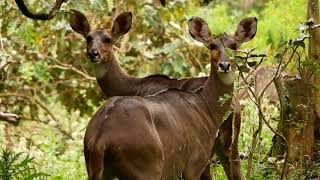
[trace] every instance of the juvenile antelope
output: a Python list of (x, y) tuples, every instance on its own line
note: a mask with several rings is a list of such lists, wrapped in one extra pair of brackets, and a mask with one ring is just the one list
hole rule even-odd
[(84, 150), (88, 174), (91, 179), (112, 179), (116, 176), (120, 179), (159, 179), (176, 179), (182, 175), (186, 179), (207, 179), (210, 168), (210, 160), (217, 131), (223, 122), (223, 115), (231, 109), (231, 99), (226, 100), (222, 105), (219, 101), (219, 97), (233, 92), (233, 82), (235, 66), (226, 53), (226, 48), (235, 49), (242, 43), (250, 40), (255, 36), (257, 22), (256, 18), (248, 18), (241, 21), (234, 36), (224, 34), (217, 36), (212, 36), (206, 22), (200, 18), (194, 17), (188, 21), (190, 33), (194, 39), (205, 44), (211, 50), (211, 73), (202, 87), (193, 93), (179, 90), (171, 90), (163, 91), (155, 95), (144, 97), (135, 96), (125, 97), (113, 97), (94, 114), (87, 127), (84, 142)]
[[(121, 69), (114, 54), (112, 47), (119, 37), (127, 33), (131, 27), (132, 19), (132, 14), (129, 12), (123, 13), (116, 18), (111, 29), (99, 29), (92, 31), (91, 30), (88, 20), (83, 14), (77, 11), (73, 11), (70, 20), (71, 27), (77, 32), (83, 35), (87, 41), (87, 54), (95, 66), (97, 80), (100, 87), (102, 89), (106, 96), (128, 96), (137, 95), (142, 96), (154, 94), (167, 89), (174, 88), (193, 92), (201, 87), (207, 79), (206, 77), (183, 79), (180, 80), (172, 79), (162, 75), (154, 75), (143, 78), (136, 78), (128, 75), (124, 72)], [(237, 139), (240, 128), (240, 109), (239, 104), (234, 98), (232, 105), (233, 112), (223, 124), (220, 130), (220, 134), (216, 144), (215, 151), (219, 159), (222, 164), (229, 179), (241, 179), (240, 166)], [(233, 115), (235, 115), (235, 120), (236, 128), (234, 129), (232, 125)], [(235, 48), (239, 47), (237, 40)], [(231, 149), (231, 153), (228, 153), (227, 149)], [(235, 137), (234, 143), (231, 137)]]

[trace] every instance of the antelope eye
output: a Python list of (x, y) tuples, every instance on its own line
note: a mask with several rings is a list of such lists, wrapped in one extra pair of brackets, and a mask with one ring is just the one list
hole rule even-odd
[(92, 36), (87, 36), (86, 39), (87, 42), (91, 42), (93, 40)]
[(237, 49), (237, 45), (234, 43), (233, 43), (229, 45), (229, 48), (233, 50), (236, 50)]
[(111, 43), (112, 41), (110, 37), (105, 36), (105, 38), (104, 36), (102, 40), (103, 42), (104, 43)]
[(209, 44), (208, 47), (210, 50), (218, 49), (217, 45), (213, 44)]

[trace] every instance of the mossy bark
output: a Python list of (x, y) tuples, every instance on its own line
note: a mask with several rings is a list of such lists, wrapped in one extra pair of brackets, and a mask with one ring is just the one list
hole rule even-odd
[[(320, 65), (320, 28), (315, 28), (310, 31), (309, 46), (309, 59), (313, 61), (314, 61), (315, 64)], [(320, 142), (320, 73), (315, 73), (314, 76), (314, 83), (315, 87), (314, 96), (314, 102), (316, 114), (317, 116), (315, 124), (315, 134), (316, 140)], [(320, 23), (319, 12), (319, 0), (308, 0), (308, 9), (307, 13), (308, 19), (312, 18), (315, 24), (319, 24)]]
[[(297, 162), (302, 162), (306, 160), (311, 160), (314, 156), (314, 147), (315, 143), (314, 136), (314, 131), (315, 117), (313, 99), (313, 89), (310, 84), (306, 81), (302, 79), (295, 76), (288, 76), (284, 77), (280, 77), (275, 80), (275, 83), (278, 91), (280, 103), (280, 120), (278, 124), (278, 133), (282, 134), (286, 138), (288, 149), (288, 162), (292, 163)], [(271, 155), (276, 157), (284, 155), (285, 149), (283, 140), (279, 137), (274, 137), (273, 145), (271, 151)]]
[[(320, 81), (320, 73), (315, 73), (313, 68), (320, 64), (320, 28), (310, 29), (309, 48), (308, 47), (309, 55), (308, 61), (312, 61), (315, 65), (312, 67), (303, 67), (300, 71), (301, 73), (299, 78), (292, 76), (280, 77), (275, 80), (276, 87), (279, 95), (281, 116), (278, 124), (277, 131), (281, 134), (283, 134), (287, 141), (288, 149), (288, 158), (289, 162), (300, 162), (306, 160), (313, 160), (315, 153), (315, 144), (316, 140), (320, 140), (320, 93), (319, 89)], [(319, 0), (308, 0), (307, 14), (308, 18), (312, 18), (315, 24), (319, 24)], [(284, 154), (284, 141), (279, 137), (275, 136), (273, 139), (273, 145), (271, 151), (271, 156), (280, 156)]]

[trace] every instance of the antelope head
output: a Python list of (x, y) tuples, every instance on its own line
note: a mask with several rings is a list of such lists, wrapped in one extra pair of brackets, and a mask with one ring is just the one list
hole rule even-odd
[(233, 83), (235, 75), (235, 66), (232, 55), (235, 53), (242, 43), (249, 41), (255, 36), (257, 29), (257, 19), (254, 17), (247, 18), (242, 20), (238, 25), (237, 29), (235, 33), (231, 35), (224, 33), (220, 35), (212, 35), (206, 21), (201, 18), (197, 17), (192, 17), (188, 22), (189, 31), (192, 37), (196, 40), (203, 43), (210, 51), (211, 55), (211, 64), (213, 67), (211, 68), (218, 77), (224, 84), (229, 85)]
[(95, 30), (91, 30), (89, 23), (85, 15), (73, 9), (70, 18), (70, 24), (73, 30), (78, 33), (82, 35), (86, 39), (87, 45), (87, 55), (89, 59), (93, 62), (107, 61), (111, 59), (114, 53), (113, 50), (113, 45), (118, 41), (119, 37), (125, 34), (130, 30), (132, 23), (132, 12), (127, 12), (123, 13), (116, 17), (114, 21), (111, 29), (105, 29), (99, 28)]

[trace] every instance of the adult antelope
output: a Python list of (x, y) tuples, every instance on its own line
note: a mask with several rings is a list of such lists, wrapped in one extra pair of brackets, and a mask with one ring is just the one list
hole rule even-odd
[(130, 30), (132, 23), (132, 16), (131, 12), (125, 12), (116, 17), (111, 29), (99, 29), (91, 31), (89, 23), (86, 17), (80, 12), (73, 10), (70, 19), (70, 25), (74, 31), (84, 36), (87, 42), (87, 55), (93, 63), (97, 81), (100, 87), (106, 96), (129, 96), (136, 95), (141, 96), (154, 94), (160, 91), (170, 88), (175, 88), (189, 90), (194, 90), (199, 88), (206, 81), (206, 77), (204, 78), (182, 79), (183, 80), (172, 79), (163, 75), (153, 75), (143, 78), (136, 78), (125, 73), (120, 67), (114, 53), (113, 46), (121, 36), (125, 34)]
[[(137, 95), (141, 96), (154, 94), (163, 90), (174, 88), (192, 91), (198, 89), (203, 85), (207, 78), (206, 77), (178, 80), (169, 78), (165, 76), (157, 75), (150, 76), (143, 78), (136, 78), (128, 75), (121, 70), (113, 51), (112, 46), (118, 39), (122, 35), (128, 32), (131, 26), (132, 16), (130, 12), (124, 13), (118, 16), (114, 21), (112, 29), (99, 29), (94, 31), (90, 31), (89, 23), (86, 17), (78, 11), (73, 11), (70, 20), (71, 27), (77, 32), (83, 35), (87, 41), (87, 52), (88, 56), (95, 65), (96, 75), (98, 83), (106, 96), (124, 96)], [(241, 176), (240, 171), (239, 155), (236, 141), (232, 144), (232, 116), (231, 114), (227, 121), (223, 124), (223, 128), (220, 129), (220, 133), (223, 138), (218, 138), (216, 152), (222, 164), (229, 179), (240, 179)], [(238, 131), (240, 124), (240, 110), (236, 110), (236, 119), (238, 127), (234, 137), (238, 137)], [(226, 153), (225, 149), (228, 149), (231, 148), (231, 153)]]
[(248, 18), (241, 21), (234, 36), (224, 34), (217, 36), (212, 36), (206, 22), (200, 18), (194, 17), (188, 21), (190, 34), (193, 38), (205, 44), (211, 51), (211, 73), (202, 87), (193, 93), (174, 89), (160, 92), (155, 95), (144, 97), (135, 96), (125, 97), (113, 97), (94, 114), (87, 127), (84, 142), (84, 150), (88, 174), (91, 179), (112, 179), (116, 176), (120, 179), (176, 179), (182, 174), (185, 179), (207, 179), (210, 168), (210, 159), (217, 132), (223, 121), (223, 117), (226, 112), (231, 110), (231, 99), (226, 100), (222, 105), (219, 101), (219, 97), (233, 93), (234, 64), (230, 60), (225, 51), (228, 48), (234, 49), (242, 43), (248, 41), (253, 38), (256, 32), (257, 18)]
[[(70, 20), (71, 27), (77, 32), (83, 35), (87, 41), (87, 54), (95, 66), (97, 81), (104, 93), (108, 96), (140, 95), (139, 96), (154, 94), (160, 91), (171, 88), (175, 88), (190, 91), (194, 91), (198, 89), (203, 85), (207, 78), (207, 77), (184, 79), (179, 80), (173, 79), (160, 75), (154, 75), (143, 78), (136, 78), (128, 75), (124, 72), (121, 69), (114, 54), (112, 47), (119, 37), (125, 34), (130, 30), (132, 19), (132, 14), (129, 12), (123, 13), (116, 18), (111, 29), (98, 29), (90, 32), (90, 26), (86, 17), (81, 13), (77, 11), (73, 11)], [(220, 160), (229, 179), (241, 179), (239, 155), (237, 142), (240, 129), (240, 109), (238, 101), (234, 100), (232, 104), (233, 112), (235, 117), (233, 120), (233, 113), (229, 116), (220, 129), (219, 135), (215, 147), (215, 152)], [(239, 47), (239, 42), (235, 42), (229, 45), (233, 47)], [(240, 22), (239, 29), (245, 24), (241, 23)]]

